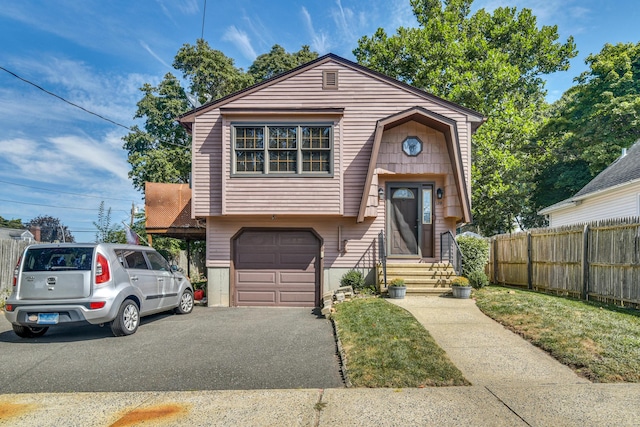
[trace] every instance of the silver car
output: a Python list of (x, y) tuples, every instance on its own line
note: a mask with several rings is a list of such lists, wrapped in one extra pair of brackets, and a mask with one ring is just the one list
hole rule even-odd
[(86, 244), (65, 243), (34, 245), (28, 246), (16, 266), (11, 293), (5, 304), (5, 315), (12, 325), (15, 333), (20, 337), (29, 338), (41, 336), (52, 326), (77, 323), (110, 324), (114, 336), (123, 336), (135, 333), (143, 316), (174, 309), (177, 313), (186, 314), (192, 311), (194, 304), (192, 285), (186, 277), (170, 266), (164, 258), (151, 247), (115, 244)]

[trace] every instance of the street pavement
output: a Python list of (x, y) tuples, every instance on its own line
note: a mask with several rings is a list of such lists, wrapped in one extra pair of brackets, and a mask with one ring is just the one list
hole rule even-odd
[(404, 300), (388, 300), (410, 311), (427, 329), (472, 384), (464, 387), (439, 387), (415, 389), (386, 389), (318, 388), (255, 390), (161, 391), (148, 392), (0, 394), (0, 425), (23, 426), (149, 426), (471, 426), (640, 426), (640, 384), (594, 384), (578, 376), (543, 352), (482, 314), (471, 300), (431, 297), (408, 297)]

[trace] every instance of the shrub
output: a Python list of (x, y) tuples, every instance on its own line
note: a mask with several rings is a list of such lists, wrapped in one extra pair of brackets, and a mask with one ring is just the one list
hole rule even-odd
[(452, 286), (458, 286), (465, 287), (470, 285), (468, 279), (464, 277), (456, 277), (452, 280), (451, 285)]
[(350, 270), (341, 277), (340, 282), (341, 286), (350, 286), (354, 289), (360, 289), (365, 287), (365, 278), (361, 272), (356, 270)]
[(395, 278), (389, 282), (388, 285), (390, 287), (400, 287), (405, 286), (405, 282), (403, 278)]
[(457, 236), (456, 241), (463, 255), (462, 270), (462, 275), (467, 278), (473, 272), (484, 272), (487, 263), (489, 259), (489, 242), (484, 239), (470, 236)]
[(468, 278), (469, 282), (474, 289), (479, 289), (489, 284), (488, 278), (486, 274), (482, 271), (476, 271), (469, 272)]

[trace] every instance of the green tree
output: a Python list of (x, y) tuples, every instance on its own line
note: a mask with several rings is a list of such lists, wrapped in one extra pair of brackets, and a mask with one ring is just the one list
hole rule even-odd
[(234, 60), (224, 55), (221, 51), (212, 49), (206, 41), (198, 38), (196, 45), (184, 44), (179, 50), (175, 58), (173, 65), (176, 70), (182, 71), (183, 77), (189, 81), (189, 89), (191, 93), (197, 95), (198, 101), (203, 104), (209, 101), (218, 99), (253, 84), (253, 78), (241, 69), (235, 67)]
[(549, 160), (545, 167), (536, 174), (536, 188), (533, 198), (539, 209), (572, 196), (619, 156), (622, 148), (628, 147), (640, 138), (640, 43), (615, 44), (606, 44), (600, 53), (588, 56), (586, 62), (590, 68), (575, 79), (577, 84), (568, 90), (552, 107), (549, 120), (538, 130), (538, 147), (546, 147)]
[(134, 118), (145, 118), (144, 130), (135, 125), (131, 132), (123, 137), (124, 147), (128, 152), (128, 161), (132, 167), (129, 174), (135, 188), (143, 192), (145, 181), (155, 182), (184, 183), (188, 182), (190, 171), (191, 138), (183, 127), (176, 122), (176, 117), (189, 110), (189, 104), (185, 93), (179, 82), (172, 74), (168, 73), (157, 87), (146, 84), (140, 89), (144, 94), (143, 98), (137, 103), (138, 109)]
[(571, 37), (564, 43), (558, 42), (557, 26), (543, 26), (539, 28), (531, 10), (502, 7), (490, 13), (482, 9), (470, 15), (472, 0), (410, 0), (419, 24), (418, 28), (399, 28), (394, 36), (388, 36), (383, 29), (378, 29), (373, 36), (361, 38), (354, 53), (359, 63), (434, 94), (482, 113), (489, 118), (473, 137), (472, 155), (474, 160), (472, 175), (474, 221), (483, 234), (510, 231), (526, 209), (526, 196), (530, 191), (531, 173), (526, 166), (537, 161), (535, 150), (524, 150), (533, 135), (537, 121), (546, 107), (543, 75), (568, 68), (570, 59), (576, 55), (575, 46)]
[(49, 216), (39, 216), (34, 218), (25, 225), (28, 228), (39, 226), (41, 231), (41, 242), (75, 242), (75, 238), (71, 233), (67, 226), (63, 225), (58, 218), (56, 218)]
[(96, 243), (126, 243), (126, 240), (123, 228), (117, 224), (113, 224), (111, 220), (111, 207), (105, 210), (104, 201), (101, 201), (98, 211), (98, 221), (93, 223), (97, 230), (96, 232), (95, 239)]
[(0, 217), (0, 227), (7, 228), (20, 229), (24, 229), (25, 227), (23, 224), (21, 219), (10, 219), (12, 220), (4, 219), (1, 215)]
[(277, 44), (272, 47), (270, 52), (258, 56), (248, 70), (249, 74), (256, 83), (270, 78), (311, 61), (317, 58), (318, 54), (310, 50), (309, 46), (305, 45), (298, 52), (292, 53), (287, 53), (284, 48)]

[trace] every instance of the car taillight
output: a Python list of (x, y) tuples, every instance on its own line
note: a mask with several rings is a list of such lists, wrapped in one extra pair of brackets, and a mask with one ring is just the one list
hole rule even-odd
[(13, 281), (13, 286), (16, 286), (19, 272), (19, 267), (21, 262), (21, 258), (20, 256), (14, 270)]
[(11, 304), (5, 304), (5, 311), (8, 312), (12, 312), (14, 308), (15, 307)]
[(97, 301), (95, 302), (90, 302), (89, 307), (91, 309), (99, 309), (103, 308), (106, 304), (106, 302), (104, 301)]
[(109, 264), (105, 256), (98, 253), (96, 261), (95, 280), (96, 284), (104, 283), (110, 280), (110, 271)]

